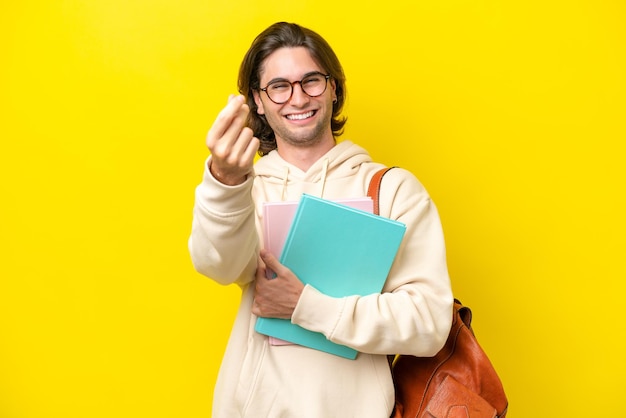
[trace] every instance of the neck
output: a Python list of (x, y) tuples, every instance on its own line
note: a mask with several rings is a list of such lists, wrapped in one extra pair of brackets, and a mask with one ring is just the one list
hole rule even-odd
[(335, 139), (331, 136), (328, 140), (324, 140), (314, 145), (294, 145), (277, 139), (277, 153), (287, 162), (297, 167), (305, 173), (311, 166), (336, 145)]

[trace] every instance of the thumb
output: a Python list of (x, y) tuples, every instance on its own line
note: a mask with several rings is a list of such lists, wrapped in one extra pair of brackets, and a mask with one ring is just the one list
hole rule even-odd
[(267, 250), (263, 249), (265, 250), (261, 250), (260, 255), (261, 259), (265, 265), (266, 267), (275, 272), (278, 272), (277, 269), (280, 269), (282, 266), (275, 256)]

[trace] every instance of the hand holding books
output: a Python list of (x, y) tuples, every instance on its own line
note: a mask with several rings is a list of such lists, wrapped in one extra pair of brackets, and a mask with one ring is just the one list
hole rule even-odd
[[(285, 267), (303, 283), (308, 284), (327, 296), (338, 297), (373, 294), (381, 291), (403, 237), (406, 228), (404, 224), (344, 205), (304, 194), (298, 205), (283, 246), (279, 264), (275, 268)], [(348, 358), (353, 359), (357, 356), (356, 350), (330, 341), (322, 334), (305, 329), (293, 323), (287, 318), (276, 318), (259, 316), (254, 329), (262, 334)], [(265, 234), (267, 239), (271, 237), (273, 230), (266, 222)]]
[[(266, 250), (262, 250), (260, 256), (261, 260), (257, 269), (256, 280), (255, 298), (252, 307), (252, 311), (255, 315), (263, 317), (279, 318), (290, 319), (304, 287), (304, 285), (293, 273), (290, 269), (279, 263), (275, 256)], [(275, 275), (275, 278), (267, 279), (266, 267), (270, 269)]]

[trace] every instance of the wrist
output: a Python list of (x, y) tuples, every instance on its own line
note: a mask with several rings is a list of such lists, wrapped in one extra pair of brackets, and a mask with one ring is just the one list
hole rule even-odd
[(236, 186), (244, 183), (247, 179), (247, 175), (230, 175), (216, 168), (214, 164), (213, 165), (210, 160), (208, 167), (209, 171), (214, 178), (221, 183), (228, 186)]

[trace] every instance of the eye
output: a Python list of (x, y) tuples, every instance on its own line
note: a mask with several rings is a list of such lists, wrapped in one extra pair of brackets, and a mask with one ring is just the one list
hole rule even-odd
[(305, 78), (302, 82), (304, 84), (314, 85), (318, 83), (321, 83), (324, 79), (321, 75), (315, 74), (317, 75), (312, 75)]
[(278, 82), (271, 83), (268, 87), (269, 90), (277, 92), (288, 90), (290, 88), (290, 84), (288, 82), (284, 81), (276, 81)]

